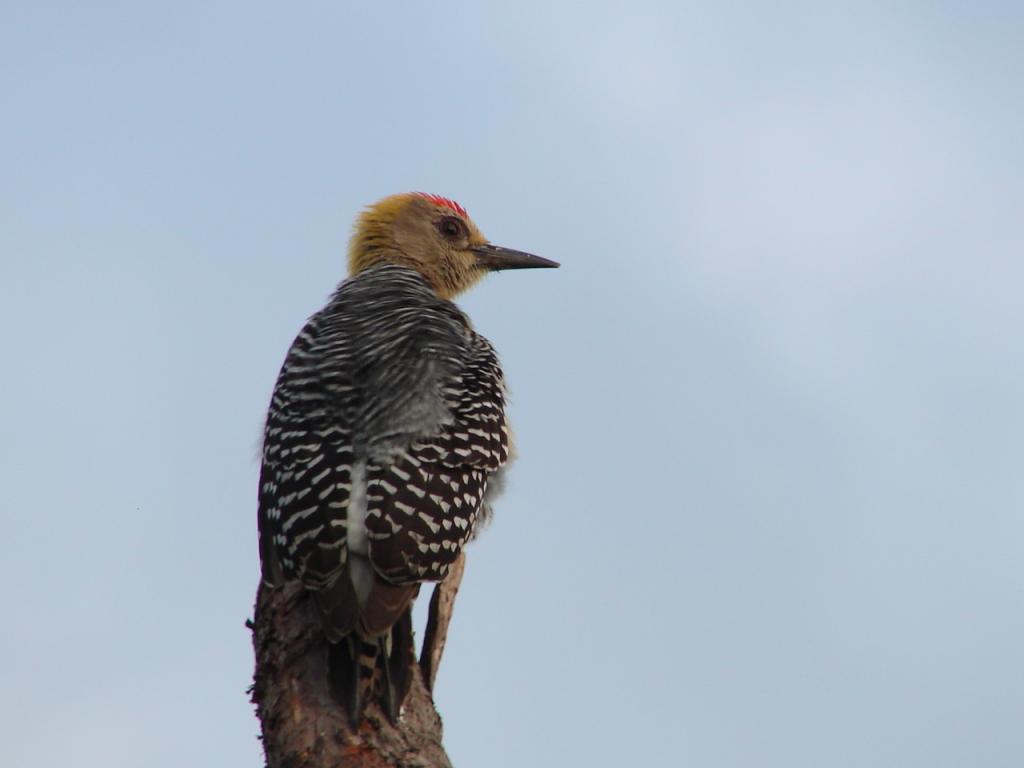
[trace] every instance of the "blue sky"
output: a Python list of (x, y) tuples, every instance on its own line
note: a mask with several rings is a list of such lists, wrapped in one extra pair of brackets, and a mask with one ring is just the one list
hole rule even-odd
[(1007, 767), (1024, 763), (1024, 517), (1024, 301), (1024, 12), (1014, 3), (638, 3), (625, 4), (201, 3), (25, 3), (5, 6), (0, 24), (3, 172), (0, 176), (0, 307), (6, 440), (0, 442), (7, 552), (0, 562), (2, 764), (22, 766), (259, 766), (258, 727), (246, 698), (252, 656), (245, 627), (258, 575), (255, 535), (256, 440), (277, 369), (293, 336), (342, 276), (350, 222), (360, 207), (390, 192), (421, 189), (457, 198), (494, 241), (562, 261), (560, 271), (495, 275), (459, 302), (503, 355), (520, 455), (489, 531), (473, 547), (436, 695), (456, 765), (595, 765)]

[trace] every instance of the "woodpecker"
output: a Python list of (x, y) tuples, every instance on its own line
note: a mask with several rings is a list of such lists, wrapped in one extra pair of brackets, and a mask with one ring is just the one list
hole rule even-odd
[(263, 579), (269, 587), (296, 579), (313, 595), (327, 639), (329, 687), (357, 726), (369, 698), (379, 700), (391, 720), (396, 719), (409, 687), (414, 656), (410, 607), (423, 582), (441, 580), (486, 517), (512, 448), (505, 410), (505, 381), (495, 350), (451, 300), (491, 271), (560, 266), (554, 261), (490, 244), (459, 203), (425, 192), (392, 195), (367, 208), (357, 219), (348, 254), (348, 276), (296, 337), (284, 361), (271, 399), (264, 434), (259, 492), (259, 543)]

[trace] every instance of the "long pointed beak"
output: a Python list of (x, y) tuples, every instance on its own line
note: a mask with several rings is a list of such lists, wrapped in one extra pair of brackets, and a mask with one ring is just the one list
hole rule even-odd
[(485, 244), (473, 248), (477, 263), (481, 267), (490, 271), (513, 269), (542, 268), (559, 268), (559, 263), (527, 253), (489, 244)]

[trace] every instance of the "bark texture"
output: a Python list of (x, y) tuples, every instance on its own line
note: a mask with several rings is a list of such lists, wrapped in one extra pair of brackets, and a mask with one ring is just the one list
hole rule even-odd
[(411, 688), (398, 722), (392, 725), (376, 702), (369, 702), (363, 721), (353, 731), (344, 708), (336, 702), (329, 691), (327, 673), (327, 648), (319, 617), (307, 591), (296, 582), (277, 589), (259, 586), (252, 629), (256, 663), (252, 696), (261, 725), (267, 768), (452, 768), (442, 745), (442, 721), (434, 706), (430, 691), (437, 673), (464, 564), (461, 556), (448, 579), (435, 588), (421, 658), (422, 669), (414, 669)]

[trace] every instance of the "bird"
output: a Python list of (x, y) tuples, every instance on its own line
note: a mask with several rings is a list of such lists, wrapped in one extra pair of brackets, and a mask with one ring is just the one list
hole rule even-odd
[(423, 583), (443, 580), (453, 563), (485, 523), (514, 449), (506, 414), (506, 383), (496, 352), (452, 300), (495, 270), (559, 267), (555, 261), (489, 243), (462, 205), (439, 195), (411, 191), (389, 196), (367, 207), (358, 215), (348, 249), (348, 273), (323, 307), (310, 318), (289, 348), (274, 388), (265, 423), (258, 497), (259, 549), (263, 582), (270, 588), (298, 581), (313, 598), (325, 633), (329, 689), (357, 727), (369, 701), (376, 700), (390, 720), (397, 720), (411, 683), (415, 655), (410, 608)]

